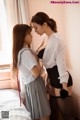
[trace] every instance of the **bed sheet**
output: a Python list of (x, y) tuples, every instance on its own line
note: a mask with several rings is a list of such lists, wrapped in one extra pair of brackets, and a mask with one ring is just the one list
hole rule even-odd
[(31, 120), (31, 118), (30, 114), (25, 107), (23, 103), (22, 102), (20, 107), (20, 101), (19, 97), (18, 92), (17, 90), (9, 89), (3, 89), (5, 90), (0, 90), (0, 120)]

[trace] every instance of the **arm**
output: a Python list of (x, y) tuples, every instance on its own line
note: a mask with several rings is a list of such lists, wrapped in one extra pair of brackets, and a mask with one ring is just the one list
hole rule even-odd
[(32, 75), (36, 78), (41, 74), (42, 66), (43, 66), (40, 60), (39, 61), (38, 65), (34, 66), (31, 70)]
[(40, 75), (42, 67), (42, 63), (41, 62), (38, 58), (36, 54), (33, 52), (28, 51), (24, 51), (24, 53), (22, 53), (22, 62), (25, 67), (30, 71), (31, 71), (31, 74), (36, 78)]
[(65, 48), (64, 50), (65, 46), (63, 46), (63, 43), (62, 45), (60, 41), (58, 44), (57, 54), (56, 61), (57, 64), (60, 77), (59, 76), (60, 80), (61, 85), (62, 83), (63, 89), (66, 89), (67, 91), (67, 85), (69, 77), (69, 75), (67, 71), (66, 63), (65, 56)]

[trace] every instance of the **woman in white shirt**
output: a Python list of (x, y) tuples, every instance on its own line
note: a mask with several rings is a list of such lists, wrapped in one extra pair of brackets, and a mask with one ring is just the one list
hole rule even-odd
[[(57, 28), (56, 23), (53, 19), (49, 18), (49, 17), (46, 13), (42, 12), (38, 12), (32, 17), (31, 24), (37, 34), (41, 35), (45, 33), (48, 37), (48, 41), (44, 51), (44, 53), (40, 53), (41, 56), (42, 54), (42, 59), (43, 63), (47, 70), (50, 81), (51, 86), (50, 89), (50, 94), (51, 92), (50, 99), (50, 103), (52, 112), (50, 118), (52, 120), (58, 120), (59, 107), (62, 114), (63, 119), (66, 120), (74, 120), (73, 114), (72, 112), (73, 110), (71, 105), (72, 103), (71, 94), (72, 84), (73, 86), (72, 78), (68, 71), (67, 72), (65, 57), (65, 47), (61, 40), (61, 39), (58, 33), (57, 32)], [(68, 106), (67, 104), (68, 102)]]
[[(18, 70), (18, 79), (20, 80), (21, 90), (21, 98), (24, 99), (24, 96), (26, 100), (25, 103), (27, 109), (31, 114), (32, 120), (49, 120), (49, 116), (51, 111), (49, 105), (45, 88), (45, 85), (41, 76), (40, 75), (42, 69), (42, 65), (34, 51), (31, 48), (30, 50), (30, 45), (32, 41), (31, 29), (32, 28), (25, 24), (18, 24), (14, 26), (13, 31), (13, 70), (14, 72)], [(21, 83), (22, 81), (22, 85)]]

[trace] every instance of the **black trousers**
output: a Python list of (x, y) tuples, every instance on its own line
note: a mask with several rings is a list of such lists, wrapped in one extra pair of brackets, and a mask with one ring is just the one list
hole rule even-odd
[[(50, 96), (50, 100), (49, 101), (51, 109), (51, 111), (50, 120), (75, 120), (74, 116), (74, 112), (72, 102), (73, 104), (72, 100), (72, 97), (71, 96), (64, 99), (60, 98), (61, 97), (56, 97)], [(61, 113), (62, 119), (59, 119), (59, 113)]]

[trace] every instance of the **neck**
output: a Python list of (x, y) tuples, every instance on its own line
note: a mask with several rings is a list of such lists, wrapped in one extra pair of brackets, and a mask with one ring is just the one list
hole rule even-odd
[(27, 44), (23, 44), (25, 45), (23, 46), (28, 48), (29, 46)]
[(50, 29), (52, 28), (48, 28), (48, 30), (47, 28), (45, 32), (48, 37), (55, 32)]

